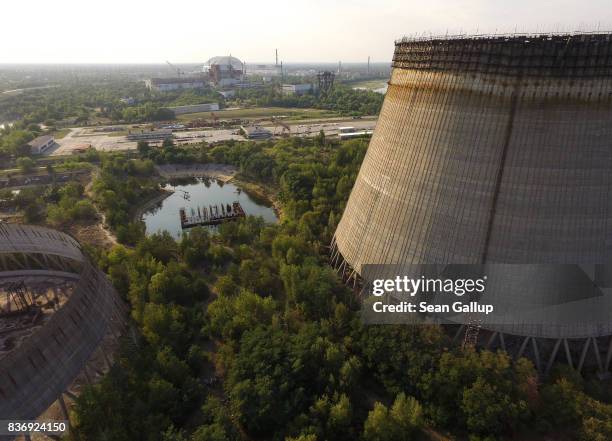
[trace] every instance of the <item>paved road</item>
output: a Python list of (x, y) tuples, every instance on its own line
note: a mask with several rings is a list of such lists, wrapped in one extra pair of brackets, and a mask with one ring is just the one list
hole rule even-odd
[[(63, 155), (70, 154), (75, 150), (84, 149), (90, 146), (103, 151), (123, 150), (136, 149), (137, 142), (130, 141), (124, 136), (112, 136), (108, 133), (93, 132), (92, 128), (84, 128), (74, 128), (63, 138), (57, 140), (57, 147), (49, 154), (54, 155)], [(354, 120), (348, 119), (343, 121), (326, 121), (295, 123), (289, 125), (291, 136), (316, 136), (322, 129), (327, 136), (338, 135), (339, 127), (351, 126), (358, 130), (373, 130), (377, 121), (373, 119)], [(183, 143), (205, 141), (209, 143), (233, 139), (242, 141), (246, 139), (237, 134), (237, 129), (207, 129), (204, 130), (174, 131), (176, 142)], [(281, 135), (283, 130), (281, 126), (262, 125), (276, 135)]]
[(56, 140), (57, 146), (51, 153), (53, 155), (63, 155), (70, 154), (75, 150), (88, 148), (90, 146), (102, 151), (123, 150), (136, 149), (136, 142), (128, 141), (125, 136), (111, 136), (107, 133), (93, 132), (91, 128), (72, 128), (63, 138)]

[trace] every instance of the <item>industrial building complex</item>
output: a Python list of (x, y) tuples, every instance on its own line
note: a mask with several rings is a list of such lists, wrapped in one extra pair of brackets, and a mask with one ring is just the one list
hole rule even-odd
[[(30, 420), (36, 418), (58, 399), (67, 420), (66, 406), (63, 396), (78, 375), (84, 375), (88, 379), (100, 367), (87, 367), (95, 353), (101, 351), (103, 341), (117, 338), (125, 325), (127, 308), (105, 275), (91, 264), (78, 243), (68, 235), (42, 227), (21, 225), (0, 224), (0, 415), (7, 420)], [(103, 353), (104, 358), (108, 360), (109, 354)]]
[[(350, 284), (358, 287), (364, 264), (572, 264), (592, 265), (610, 262), (612, 237), (612, 162), (609, 157), (612, 128), (612, 34), (577, 34), (573, 35), (522, 35), (411, 39), (396, 41), (391, 79), (377, 126), (332, 244), (332, 262)], [(541, 371), (547, 371), (558, 359), (580, 370), (586, 364), (594, 365), (601, 374), (608, 373), (612, 359), (612, 323), (594, 319), (580, 326), (562, 325), (523, 326), (519, 323), (495, 327), (484, 325), (476, 340), (479, 345), (507, 350), (512, 356), (529, 356)], [(589, 318), (607, 303), (607, 292), (597, 294), (560, 292), (553, 298), (535, 293), (527, 300), (541, 305), (544, 311), (558, 312), (576, 307), (573, 303), (579, 296), (584, 317)], [(519, 281), (511, 280), (500, 288), (509, 299), (522, 300)]]
[(202, 104), (188, 105), (172, 107), (167, 108), (172, 111), (176, 117), (177, 115), (193, 113), (202, 112), (206, 112), (219, 111), (220, 107), (218, 103), (206, 103)]
[(208, 60), (204, 67), (204, 72), (208, 74), (208, 78), (212, 84), (219, 87), (233, 86), (243, 81), (244, 76), (244, 63), (235, 57), (229, 56), (225, 57), (221, 56), (217, 56)]
[(304, 83), (302, 84), (282, 84), (281, 88), (283, 95), (301, 95), (307, 93), (313, 92), (314, 88), (312, 83)]
[(177, 77), (175, 78), (153, 78), (145, 81), (145, 85), (151, 90), (161, 92), (189, 89), (199, 89), (205, 87), (205, 79), (196, 77)]
[(179, 68), (175, 67), (172, 63), (166, 62), (176, 73), (176, 77), (162, 78), (152, 78), (145, 81), (145, 85), (149, 90), (157, 92), (165, 92), (190, 89), (201, 89), (210, 86), (221, 88), (240, 86), (243, 83), (245, 75), (245, 66), (243, 62), (236, 58), (231, 56), (218, 56), (210, 58), (204, 65), (201, 72), (195, 72), (188, 75)]

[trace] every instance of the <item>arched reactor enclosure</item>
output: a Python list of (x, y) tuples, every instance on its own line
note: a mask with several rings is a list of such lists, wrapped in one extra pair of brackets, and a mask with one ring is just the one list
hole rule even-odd
[(118, 336), (125, 323), (126, 307), (104, 274), (93, 266), (83, 253), (79, 244), (68, 235), (42, 227), (0, 224), (0, 417), (6, 420), (35, 419), (63, 394), (83, 369), (94, 352), (105, 338)]
[[(612, 34), (580, 34), (576, 35), (487, 36), (448, 38), (405, 39), (396, 42), (391, 78), (380, 116), (366, 155), (332, 243), (332, 263), (354, 284), (364, 264), (598, 264), (610, 261), (612, 253)], [(510, 336), (520, 336), (517, 354), (531, 353), (542, 359), (538, 342), (551, 350), (547, 357), (566, 355), (571, 364), (572, 338), (581, 341), (575, 361), (595, 356), (601, 370), (609, 370), (611, 350), (608, 325), (588, 336), (567, 331), (555, 338), (553, 328), (527, 333), (517, 327), (507, 326), (502, 329), (490, 329), (485, 344), (505, 346)]]

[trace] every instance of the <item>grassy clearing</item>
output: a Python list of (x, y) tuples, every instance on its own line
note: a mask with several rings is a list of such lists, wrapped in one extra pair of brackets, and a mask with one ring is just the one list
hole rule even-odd
[[(274, 116), (282, 116), (289, 120), (295, 120), (323, 118), (339, 116), (338, 112), (318, 109), (285, 108), (277, 107), (262, 107), (260, 108), (249, 108), (225, 110), (213, 112), (221, 119), (244, 118), (262, 118)], [(189, 121), (200, 118), (211, 119), (211, 112), (201, 112), (197, 113), (180, 115), (176, 118), (180, 121)]]
[(60, 129), (53, 132), (53, 135), (55, 139), (61, 139), (65, 137), (69, 132), (70, 134), (70, 129), (66, 128), (62, 129)]
[[(40, 166), (34, 168), (31, 172), (25, 173), (20, 169), (16, 168), (6, 169), (0, 170), (0, 177), (12, 177), (29, 176), (27, 177), (45, 176), (49, 174), (46, 166)], [(61, 173), (91, 170), (92, 166), (87, 163), (82, 163), (76, 168), (72, 166), (63, 164), (59, 165), (54, 165), (54, 169), (55, 173)]]

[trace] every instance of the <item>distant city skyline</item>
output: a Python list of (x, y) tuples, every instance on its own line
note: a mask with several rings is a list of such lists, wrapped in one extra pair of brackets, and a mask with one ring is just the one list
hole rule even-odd
[(249, 63), (274, 61), (274, 50), (279, 49), (279, 60), (290, 63), (307, 62), (366, 62), (369, 55), (373, 62), (389, 62), (393, 52), (393, 41), (406, 35), (536, 32), (565, 32), (599, 30), (612, 30), (612, 9), (606, 0), (443, 0), (423, 2), (408, 0), (315, 0), (296, 2), (275, 0), (219, 2), (207, 2), (188, 0), (172, 3), (108, 0), (104, 2), (86, 3), (74, 0), (58, 0), (36, 4), (12, 1), (2, 5), (3, 17), (0, 39), (4, 44), (0, 52), (0, 63), (162, 63), (168, 60), (174, 63), (202, 63), (212, 56), (231, 54)]

